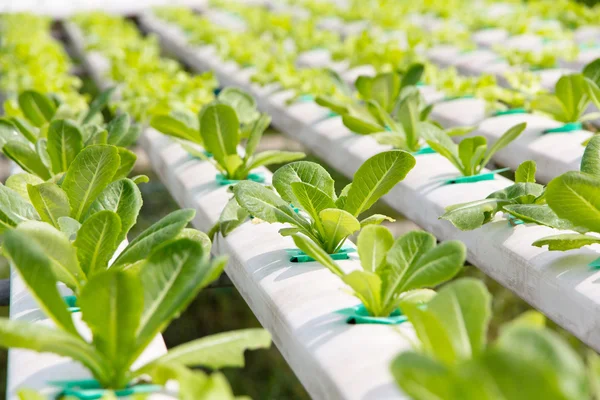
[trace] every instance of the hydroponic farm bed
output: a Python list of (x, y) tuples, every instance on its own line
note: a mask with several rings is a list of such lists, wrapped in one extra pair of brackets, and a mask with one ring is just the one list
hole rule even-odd
[[(593, 26), (600, 10), (568, 1), (508, 3), (458, 1), (453, 6), (423, 2), (289, 0), (248, 2), (219, 0), (178, 7), (121, 6), (116, 11), (133, 13), (133, 19), (97, 11), (77, 14), (59, 4), (36, 11), (66, 18), (53, 28), (65, 36), (52, 35), (52, 18), (18, 13), (0, 15), (0, 92), (5, 100), (0, 125), (0, 150), (13, 164), (9, 178), (0, 187), (0, 215), (3, 253), (11, 265), (10, 317), (0, 319), (0, 345), (9, 349), (7, 399), (142, 397), (196, 399), (236, 398), (221, 368), (244, 366), (244, 353), (275, 344), (312, 399), (590, 399), (597, 398), (600, 303), (597, 287), (600, 237), (600, 141), (596, 135), (600, 94), (600, 30)], [(226, 274), (263, 327), (220, 333), (167, 349), (160, 335), (221, 272)], [(149, 178), (131, 173), (138, 157), (131, 149), (138, 142), (157, 175), (180, 207), (135, 237), (129, 234), (144, 202), (139, 187)], [(460, 276), (467, 261), (536, 308), (491, 331), (494, 301), (482, 280)], [(304, 161), (305, 153), (280, 150), (256, 151), (269, 125), (288, 136), (352, 182), (342, 188), (319, 163)], [(394, 220), (370, 209), (380, 201), (424, 229), (395, 237), (387, 227)], [(92, 99), (82, 94), (67, 48), (102, 92)], [(544, 315), (590, 347), (585, 356), (545, 322)]]

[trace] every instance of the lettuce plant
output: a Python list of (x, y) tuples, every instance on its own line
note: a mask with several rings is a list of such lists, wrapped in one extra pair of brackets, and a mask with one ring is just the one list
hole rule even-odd
[(386, 72), (392, 71), (397, 68), (402, 68), (420, 59), (415, 50), (411, 48), (403, 48), (396, 40), (382, 40), (371, 33), (365, 30), (361, 34), (348, 37), (345, 41), (337, 46), (332, 48), (332, 56), (335, 61), (339, 61), (348, 60), (350, 68), (363, 65), (372, 65), (377, 71)]
[(516, 399), (521, 400), (537, 398), (570, 400), (591, 399), (592, 387), (598, 376), (591, 363), (589, 370), (575, 351), (559, 335), (544, 327), (544, 317), (536, 313), (525, 314), (503, 327), (494, 343), (487, 342), (487, 330), (491, 315), (491, 296), (481, 281), (469, 278), (463, 278), (446, 285), (431, 297), (425, 308), (408, 299), (399, 305), (413, 325), (420, 340), (417, 350), (404, 352), (396, 357), (391, 366), (392, 373), (401, 389), (414, 400), (439, 399)]
[(17, 94), (25, 90), (34, 90), (46, 93), (52, 93), (71, 109), (78, 112), (87, 108), (86, 98), (78, 90), (82, 84), (81, 80), (71, 73), (72, 63), (62, 44), (52, 34), (52, 19), (45, 16), (36, 15), (25, 13), (4, 13), (0, 18), (0, 35), (2, 39), (0, 46), (0, 68), (3, 72), (0, 78), (0, 90), (7, 99), (3, 104), (4, 112), (8, 115), (12, 115), (18, 105), (16, 99)]
[(571, 171), (553, 179), (545, 189), (543, 185), (535, 183), (536, 164), (532, 161), (526, 161), (517, 168), (515, 175), (515, 184), (489, 195), (486, 199), (454, 205), (446, 208), (446, 212), (440, 218), (450, 221), (453, 225), (462, 230), (472, 230), (492, 221), (498, 212), (508, 213), (510, 222), (518, 220), (563, 230), (573, 230), (580, 233), (561, 234), (540, 239), (533, 244), (540, 247), (548, 245), (550, 250), (568, 250), (599, 242), (595, 236), (584, 234), (588, 232), (600, 232), (600, 226), (594, 226), (594, 219), (589, 217), (596, 214), (594, 182), (600, 175), (598, 163), (600, 159), (600, 137), (593, 136), (587, 146), (582, 157), (580, 171)]
[[(256, 149), (265, 130), (270, 123), (270, 119), (266, 114), (254, 116), (255, 111), (248, 103), (240, 104), (243, 100), (232, 102), (240, 112), (236, 113), (235, 109), (229, 105), (220, 96), (220, 101), (211, 103), (204, 107), (199, 116), (199, 131), (185, 124), (184, 120), (169, 116), (155, 117), (152, 121), (152, 126), (163, 132), (176, 137), (202, 145), (212, 155), (211, 159), (201, 152), (193, 152), (197, 156), (209, 161), (223, 174), (226, 179), (237, 180), (246, 179), (252, 170), (261, 166), (293, 161), (303, 158), (306, 154), (299, 152), (269, 151), (255, 154)], [(248, 130), (249, 134), (244, 153), (240, 154), (239, 149), (244, 130)], [(240, 92), (240, 96), (236, 95), (235, 99), (253, 98)], [(231, 100), (234, 96), (228, 96)]]
[(496, 141), (492, 147), (488, 149), (487, 141), (485, 137), (481, 136), (475, 136), (462, 139), (458, 145), (445, 133), (434, 125), (427, 123), (427, 143), (438, 153), (449, 160), (458, 170), (464, 176), (471, 176), (480, 174), (482, 169), (486, 166), (496, 152), (505, 147), (519, 136), (526, 127), (526, 123), (521, 123), (510, 128)]
[(162, 57), (158, 38), (152, 35), (144, 36), (133, 22), (120, 17), (97, 12), (74, 15), (73, 20), (82, 31), (87, 50), (100, 52), (110, 64), (107, 78), (119, 84), (119, 100), (115, 104), (118, 109), (129, 113), (137, 122), (148, 122), (153, 115), (166, 113), (170, 110), (185, 110), (193, 112), (199, 111), (200, 107), (214, 99), (213, 91), (217, 86), (217, 82), (212, 72), (194, 75), (187, 73), (177, 61)]
[[(232, 366), (243, 366), (243, 350), (270, 346), (270, 335), (262, 329), (252, 329), (220, 334), (203, 338), (173, 348), (166, 354), (134, 369), (132, 365), (156, 336), (190, 304), (200, 290), (219, 276), (226, 263), (225, 257), (212, 260), (204, 243), (189, 237), (174, 237), (160, 242), (144, 243), (148, 235), (134, 245), (134, 252), (143, 251), (149, 254), (146, 259), (131, 264), (117, 263), (108, 271), (99, 272), (90, 278), (78, 297), (82, 320), (91, 332), (92, 339), (88, 341), (78, 330), (56, 286), (57, 280), (52, 267), (55, 263), (74, 259), (74, 248), (63, 235), (64, 248), (72, 250), (60, 254), (58, 260), (48, 253), (41, 243), (32, 239), (28, 232), (20, 227), (5, 233), (3, 248), (46, 314), (54, 323), (55, 328), (18, 320), (0, 319), (0, 346), (7, 348), (23, 348), (35, 351), (50, 352), (70, 358), (87, 368), (102, 388), (112, 390), (124, 389), (139, 382), (142, 376), (149, 377), (153, 383), (164, 384), (169, 379), (178, 379), (180, 383), (180, 398), (186, 399), (221, 398), (232, 398), (230, 389), (221, 375), (209, 375), (200, 371), (193, 372), (188, 368), (201, 366), (216, 369)], [(197, 231), (190, 236), (202, 235)], [(127, 251), (120, 257), (126, 257)]]
[(600, 239), (596, 236), (585, 234), (587, 232), (600, 232), (600, 225), (597, 218), (600, 208), (598, 201), (598, 190), (600, 186), (600, 137), (594, 136), (587, 145), (581, 162), (580, 171), (571, 171), (554, 178), (547, 186), (544, 198), (548, 205), (557, 216), (567, 221), (572, 225), (569, 229), (575, 230), (581, 233), (573, 233), (554, 235), (538, 240), (532, 244), (539, 247), (547, 245), (549, 250), (556, 250), (563, 251), (579, 248), (586, 245), (600, 243)]
[(585, 112), (592, 101), (597, 102), (598, 97), (593, 94), (600, 92), (597, 83), (582, 73), (565, 75), (557, 81), (555, 88), (554, 93), (541, 94), (534, 99), (531, 104), (532, 109), (549, 115), (557, 121), (565, 123), (584, 122), (598, 117), (600, 113), (591, 113), (585, 114)]
[(415, 86), (423, 72), (423, 65), (415, 64), (403, 74), (397, 72), (381, 73), (373, 77), (362, 76), (358, 78), (355, 84), (359, 97), (358, 101), (346, 100), (339, 100), (329, 97), (316, 97), (317, 104), (327, 107), (334, 112), (340, 115), (345, 126), (357, 134), (372, 135), (379, 143), (392, 145), (396, 148), (413, 152), (418, 151), (422, 145), (421, 131), (419, 126), (422, 121), (426, 120), (433, 106), (427, 105)]
[[(389, 217), (378, 214), (359, 220), (359, 216), (404, 178), (415, 164), (414, 156), (402, 151), (388, 151), (377, 154), (366, 161), (356, 172), (353, 181), (343, 189), (339, 196), (335, 193), (334, 181), (324, 168), (315, 163), (301, 161), (288, 164), (278, 169), (273, 176), (273, 185), (277, 193), (255, 182), (244, 181), (234, 187), (235, 200), (247, 214), (241, 213), (234, 206), (225, 209), (232, 225), (239, 223), (241, 218), (248, 214), (270, 223), (284, 223), (290, 226), (280, 230), (281, 234), (286, 236), (298, 233), (303, 234), (330, 255), (339, 251), (347, 238), (363, 226), (371, 224), (378, 224)], [(301, 211), (296, 213), (294, 206)]]
[(352, 90), (334, 71), (329, 72), (341, 91), (346, 95), (343, 102), (323, 95), (317, 96), (315, 100), (318, 104), (331, 109), (332, 111), (342, 115), (350, 112), (349, 107), (353, 105), (357, 106), (363, 102), (375, 101), (388, 113), (394, 112), (398, 107), (401, 97), (402, 90), (410, 86), (416, 85), (419, 81), (424, 71), (424, 66), (421, 64), (413, 64), (405, 71), (396, 71), (383, 73), (379, 73), (372, 77), (368, 76), (362, 76), (358, 77), (354, 85), (356, 89), (359, 102), (353, 101), (351, 96)]
[(541, 49), (531, 50), (526, 50), (511, 48), (501, 48), (496, 50), (501, 56), (505, 58), (510, 65), (517, 66), (528, 69), (547, 69), (557, 67), (559, 57), (565, 60), (575, 60), (578, 54), (578, 47), (575, 45), (564, 46), (544, 45)]
[[(185, 110), (171, 110), (170, 112), (154, 115), (149, 124), (155, 129), (165, 134), (181, 140), (194, 143), (201, 146), (205, 146), (200, 128), (201, 112), (197, 116), (190, 112)], [(240, 126), (240, 132), (239, 136), (243, 138), (248, 138), (256, 122), (260, 119), (261, 115), (257, 108), (256, 100), (251, 95), (240, 89), (232, 87), (228, 87), (220, 91), (216, 101), (208, 104), (221, 103), (230, 106), (234, 111)], [(189, 146), (185, 146), (188, 150), (192, 149), (194, 156), (199, 153)], [(264, 120), (262, 124), (268, 126), (270, 121)]]
[[(58, 180), (82, 150), (88, 146), (99, 144), (109, 144), (119, 146), (127, 146), (135, 142), (141, 131), (139, 126), (130, 123), (129, 115), (120, 115), (105, 126), (98, 124), (99, 114), (110, 98), (112, 89), (103, 93), (92, 102), (89, 109), (78, 117), (77, 121), (61, 117), (61, 106), (50, 97), (34, 91), (25, 91), (20, 94), (18, 99), (23, 118), (15, 117), (0, 119), (0, 144), (2, 152), (16, 163), (25, 171), (45, 181), (51, 179)], [(136, 155), (123, 147), (118, 147), (123, 169), (121, 175), (128, 173), (135, 163)]]
[[(117, 148), (107, 145), (94, 145), (83, 150), (75, 159), (60, 182), (44, 182), (30, 174), (18, 174), (9, 178), (6, 186), (0, 185), (0, 195), (4, 200), (0, 203), (1, 229), (4, 233), (12, 228), (21, 227), (49, 253), (55, 253), (53, 268), (58, 278), (77, 293), (89, 277), (108, 268), (109, 261), (136, 221), (142, 205), (141, 194), (134, 180), (126, 178), (119, 172), (122, 168)], [(159, 226), (166, 225), (176, 236), (194, 215), (183, 217), (175, 212), (170, 218), (166, 218)], [(126, 248), (117, 261), (124, 259), (138, 260), (125, 254), (144, 236), (140, 236)], [(63, 247), (69, 243), (62, 236), (74, 241), (74, 257), (66, 256), (67, 252)], [(153, 233), (156, 227), (151, 227), (147, 234)], [(145, 243), (158, 243), (151, 240)]]
[[(25, 173), (12, 176), (7, 181), (6, 186), (0, 186), (4, 201), (0, 202), (0, 212), (3, 228), (14, 226), (25, 220), (41, 220), (59, 228), (62, 217), (82, 223), (94, 212), (109, 208), (116, 212), (121, 208), (128, 211), (133, 207), (141, 208), (141, 199), (135, 183), (148, 181), (146, 177), (137, 177), (132, 180), (126, 178), (133, 166), (134, 159), (130, 159), (127, 153), (122, 153), (117, 147), (110, 145), (93, 145), (87, 147), (74, 157), (66, 172), (57, 179), (45, 182), (35, 175)], [(123, 228), (128, 230), (135, 221), (135, 216), (128, 223)], [(130, 189), (123, 188), (127, 185)]]
[(426, 289), (436, 286), (454, 277), (461, 269), (466, 258), (466, 248), (460, 241), (448, 241), (438, 245), (434, 236), (426, 232), (412, 231), (394, 240), (390, 231), (382, 226), (370, 225), (364, 227), (358, 236), (357, 247), (362, 269), (346, 273), (335, 263), (325, 251), (311, 240), (300, 234), (293, 235), (294, 241), (298, 248), (339, 276), (353, 291), (354, 295), (360, 300), (371, 316), (378, 317), (387, 317), (398, 308), (399, 303), (406, 297), (427, 299), (431, 297), (431, 291)]

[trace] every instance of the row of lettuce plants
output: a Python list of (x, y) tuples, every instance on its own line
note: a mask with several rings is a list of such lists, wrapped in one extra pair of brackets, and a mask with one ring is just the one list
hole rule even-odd
[[(418, 151), (425, 142), (434, 150), (449, 160), (463, 176), (476, 176), (491, 159), (494, 153), (516, 139), (525, 127), (524, 123), (509, 129), (489, 150), (485, 138), (477, 136), (463, 139), (457, 146), (449, 135), (427, 119), (429, 109), (419, 101), (418, 93), (411, 89), (423, 74), (423, 65), (413, 64), (403, 73), (381, 73), (373, 77), (360, 76), (355, 84), (358, 99), (345, 102), (329, 98), (317, 97), (317, 103), (328, 107), (342, 118), (345, 125), (355, 133), (375, 135), (378, 141), (406, 151)], [(537, 246), (549, 245), (549, 250), (569, 250), (597, 242), (596, 237), (584, 234), (596, 229), (590, 221), (584, 221), (582, 216), (593, 210), (587, 208), (579, 215), (579, 206), (569, 210), (569, 205), (583, 203), (582, 206), (593, 200), (593, 193), (586, 193), (592, 184), (584, 185), (585, 179), (594, 173), (596, 137), (587, 145), (582, 161), (582, 172), (570, 172), (553, 180), (547, 187), (560, 189), (550, 191), (548, 196), (543, 186), (535, 183), (535, 164), (532, 160), (522, 164), (517, 171), (515, 185), (496, 193), (491, 194), (488, 199), (451, 207), (443, 217), (461, 229), (473, 229), (493, 220), (498, 211), (506, 212), (515, 221), (534, 223), (560, 229), (575, 229), (582, 233), (552, 236), (536, 242)], [(539, 95), (532, 103), (559, 121), (567, 123), (580, 121), (594, 115), (583, 116), (589, 104), (598, 100), (598, 61), (594, 61), (585, 68), (583, 73), (564, 76), (557, 83), (555, 93)], [(567, 196), (573, 185), (578, 187), (573, 195)], [(359, 48), (354, 48), (354, 54), (362, 54)], [(350, 93), (350, 88), (346, 88), (345, 93)]]
[[(558, 21), (559, 27), (546, 28), (551, 30), (573, 29), (594, 24), (600, 12), (600, 6), (590, 7), (580, 3), (568, 0), (562, 0), (550, 2), (542, 0), (530, 1), (525, 3), (516, 1), (504, 1), (499, 6), (508, 11), (503, 16), (491, 15), (485, 11), (498, 5), (493, 1), (472, 2), (462, 0), (458, 1), (442, 2), (417, 1), (399, 4), (390, 0), (350, 0), (342, 2), (327, 1), (311, 0), (288, 0), (287, 4), (301, 7), (315, 15), (325, 17), (338, 17), (347, 22), (351, 22), (367, 18), (381, 25), (391, 29), (401, 26), (402, 22), (399, 18), (409, 13), (430, 15), (442, 19), (454, 18), (459, 20), (471, 30), (499, 27), (509, 30), (514, 34), (524, 33), (539, 29), (535, 23), (544, 20)], [(222, 4), (219, 0), (216, 4)]]
[[(270, 223), (285, 223), (280, 233), (285, 236), (291, 235), (299, 248), (307, 255), (320, 262), (349, 285), (370, 317), (381, 318), (397, 316), (401, 311), (415, 327), (420, 340), (413, 351), (401, 354), (390, 367), (402, 389), (415, 399), (443, 398), (529, 398), (543, 392), (548, 398), (590, 398), (595, 394), (596, 356), (592, 354), (587, 366), (562, 339), (543, 326), (543, 318), (536, 314), (527, 314), (507, 326), (493, 343), (487, 344), (487, 326), (490, 316), (490, 296), (484, 286), (476, 280), (462, 279), (445, 285), (436, 293), (430, 289), (455, 276), (464, 262), (466, 249), (459, 242), (449, 241), (436, 246), (435, 239), (427, 233), (413, 232), (394, 240), (390, 232), (379, 224), (389, 217), (381, 215), (360, 219), (360, 215), (409, 173), (416, 161), (414, 156), (402, 150), (392, 150), (375, 155), (359, 168), (352, 183), (339, 193), (334, 190), (334, 182), (327, 172), (317, 164), (301, 161), (291, 163), (277, 170), (271, 188), (250, 179), (234, 184), (232, 201), (225, 205), (218, 232), (225, 235), (250, 217)], [(255, 114), (239, 107), (240, 102), (226, 103), (230, 95), (244, 96), (236, 90), (216, 101), (204, 105), (198, 116), (199, 124), (186, 123), (173, 112), (154, 120), (154, 127), (176, 138), (201, 143), (213, 154), (214, 161), (224, 172), (233, 164), (240, 165), (239, 138), (248, 129), (242, 121), (251, 120), (246, 116)], [(452, 155), (457, 150), (461, 169), (474, 165), (479, 168), (500, 145), (488, 149), (481, 139), (472, 138), (442, 153)], [(343, 241), (351, 234), (359, 232), (358, 253), (362, 269), (346, 274), (333, 260), (343, 254)], [(254, 122), (245, 148), (252, 154), (261, 131)], [(519, 178), (531, 183), (534, 168), (531, 162), (519, 170)], [(400, 102), (396, 91), (391, 99), (372, 99), (373, 107), (384, 109), (384, 104)], [(504, 144), (517, 137), (524, 126), (515, 126), (506, 133)], [(416, 124), (435, 131), (435, 125), (417, 118)], [(527, 372), (526, 384), (516, 387), (512, 382), (519, 381)], [(391, 74), (389, 79), (401, 81), (408, 74), (398, 75)], [(365, 88), (372, 84), (371, 78), (365, 78)], [(592, 150), (596, 143), (594, 139), (587, 147)], [(392, 112), (389, 122), (398, 115)]]
[[(73, 65), (68, 55), (60, 44), (51, 36), (51, 25), (52, 21), (48, 18), (29, 14), (20, 13), (16, 14), (8, 14), (0, 16), (0, 35), (2, 39), (0, 46), (0, 68), (2, 72), (0, 79), (0, 90), (3, 96), (9, 100), (4, 105), (4, 112), (9, 116), (20, 117), (17, 95), (27, 89), (40, 91), (44, 93), (53, 93), (56, 101), (61, 103), (65, 112), (79, 113), (86, 110), (87, 106), (86, 98), (79, 94), (78, 90), (82, 84), (80, 79), (70, 74)], [(67, 107), (72, 111), (67, 111)]]
[[(454, 68), (439, 69), (413, 52), (405, 52), (398, 43), (387, 41), (384, 45), (373, 35), (364, 32), (357, 36), (351, 37), (333, 47), (332, 53), (335, 60), (349, 60), (348, 67), (371, 65), (379, 72), (390, 72), (387, 79), (377, 79), (378, 84), (387, 85), (393, 96), (397, 89), (389, 75), (395, 70), (409, 72), (415, 61), (427, 66), (420, 75), (408, 74), (442, 91), (448, 100), (472, 96), (485, 100), (488, 116), (517, 112), (539, 112), (565, 124), (562, 129), (580, 127), (581, 123), (597, 117), (594, 113), (584, 114), (590, 103), (598, 103), (596, 70), (598, 66), (597, 62), (590, 63), (581, 74), (572, 74), (559, 80), (553, 93), (546, 92), (531, 75), (516, 75), (510, 79), (514, 86), (514, 90), (498, 86), (494, 77), (488, 74), (477, 77), (461, 77)], [(246, 33), (234, 32), (233, 36), (244, 37), (246, 48), (253, 48), (253, 44), (261, 46), (260, 57), (266, 67), (254, 66), (255, 71), (251, 79), (260, 84), (279, 83), (283, 88), (296, 90), (296, 95), (288, 101), (316, 99), (318, 103), (332, 109), (332, 113), (347, 115), (344, 120), (357, 119), (364, 123), (358, 129), (355, 124), (347, 127), (359, 133), (370, 133), (377, 132), (380, 137), (390, 137), (386, 132), (379, 134), (385, 124), (377, 122), (377, 116), (371, 116), (367, 107), (360, 105), (365, 99), (358, 90), (358, 97), (334, 71), (317, 68), (298, 68), (292, 63), (299, 53), (293, 51), (285, 53), (269, 52), (266, 43), (271, 43), (261, 39), (264, 34), (257, 36)], [(219, 56), (241, 62), (228, 50), (234, 46), (235, 40), (228, 44), (220, 33), (218, 42), (211, 38), (210, 30), (219, 32), (224, 29), (184, 9), (158, 10), (158, 15), (168, 21), (178, 23), (188, 34), (192, 43), (201, 44), (214, 44), (220, 49)], [(242, 6), (238, 5), (232, 9), (239, 13)], [(248, 44), (249, 37), (256, 39)], [(262, 10), (263, 16), (268, 15), (267, 11)], [(200, 31), (204, 36), (198, 38)], [(368, 79), (361, 79), (360, 84)]]
[[(380, 143), (390, 144), (399, 149), (416, 152), (426, 142), (431, 148), (449, 160), (463, 176), (478, 175), (483, 167), (490, 161), (494, 153), (516, 139), (526, 126), (522, 124), (509, 129), (489, 150), (485, 138), (477, 136), (464, 139), (457, 145), (450, 138), (456, 131), (445, 132), (427, 119), (430, 108), (424, 105), (414, 87), (423, 75), (423, 65), (412, 63), (404, 73), (380, 73), (374, 77), (360, 76), (355, 84), (357, 98), (344, 101), (322, 96), (317, 98), (317, 103), (328, 107), (335, 113), (341, 116), (346, 127), (356, 133), (374, 135)], [(492, 193), (488, 199), (451, 207), (442, 218), (449, 220), (460, 229), (473, 229), (493, 220), (498, 211), (506, 212), (515, 221), (534, 223), (560, 229), (574, 229), (582, 233), (552, 236), (536, 242), (537, 246), (549, 245), (549, 250), (569, 250), (597, 242), (595, 236), (584, 234), (598, 229), (589, 221), (584, 221), (582, 216), (596, 208), (585, 207), (585, 212), (579, 214), (580, 206), (570, 210), (570, 205), (582, 203), (582, 208), (594, 199), (593, 191), (588, 193), (593, 184), (584, 184), (586, 178), (594, 174), (596, 141), (595, 137), (588, 145), (583, 156), (581, 172), (570, 172), (554, 179), (547, 187), (560, 189), (550, 191), (550, 198), (543, 186), (535, 183), (535, 164), (532, 160), (522, 164), (517, 171), (515, 185), (500, 192)], [(584, 114), (590, 103), (598, 104), (598, 67), (600, 63), (597, 59), (588, 65), (581, 74), (573, 74), (561, 77), (557, 83), (555, 92), (541, 94), (531, 101), (530, 109), (542, 111), (561, 122), (572, 123), (592, 118), (596, 114)], [(358, 45), (352, 48), (351, 54), (365, 54), (363, 46)], [(574, 185), (576, 194), (567, 195)], [(350, 88), (345, 88), (344, 93), (351, 93)]]
[[(586, 24), (582, 21), (592, 21), (594, 16), (598, 11), (598, 7), (591, 8), (566, 0), (557, 5), (558, 10), (565, 9), (564, 13), (550, 14), (546, 1), (523, 4), (480, 4), (481, 12), (474, 11), (471, 2), (460, 1), (452, 3), (453, 12), (449, 14), (438, 7), (425, 2), (417, 2), (398, 7), (383, 1), (372, 1), (370, 5), (378, 15), (366, 10), (359, 12), (363, 7), (369, 7), (366, 1), (359, 5), (353, 4), (352, 11), (361, 16), (360, 21), (369, 21), (369, 32), (380, 31), (389, 36), (394, 32), (406, 32), (405, 40), (423, 42), (427, 41), (442, 44), (450, 44), (461, 49), (464, 54), (476, 48), (471, 38), (472, 32), (482, 32), (492, 29), (496, 32), (500, 30), (507, 35), (493, 47), (498, 56), (496, 63), (505, 60), (510, 65), (525, 71), (531, 69), (535, 71), (558, 67), (560, 60), (571, 61), (588, 51), (595, 51), (597, 44), (590, 38), (579, 39), (579, 44), (575, 42), (573, 29)], [(539, 38), (539, 46), (532, 48), (507, 47), (501, 43), (507, 41), (508, 35), (530, 39), (534, 37)], [(306, 10), (312, 13), (311, 20), (325, 15), (343, 17), (349, 10), (345, 7), (339, 8), (330, 3), (327, 11), (312, 9), (309, 4)], [(422, 21), (415, 20), (415, 15), (424, 12), (429, 18)], [(393, 15), (393, 24), (378, 17), (379, 13), (387, 18)], [(424, 30), (416, 27), (428, 22), (431, 28)], [(566, 22), (562, 18), (566, 15), (570, 19), (581, 23)], [(228, 4), (220, 0), (217, 4)], [(385, 12), (392, 7), (394, 11)]]
[[(171, 213), (128, 242), (127, 235), (137, 220), (143, 201), (138, 185), (149, 181), (145, 176), (130, 177), (137, 155), (126, 148), (134, 143), (142, 130), (128, 113), (121, 113), (107, 121), (101, 113), (114, 99), (115, 89), (106, 90), (88, 104), (77, 94), (78, 80), (68, 76), (69, 61), (60, 44), (50, 39), (49, 20), (24, 15), (37, 29), (31, 43), (16, 40), (20, 16), (3, 16), (3, 30), (12, 41), (3, 41), (2, 51), (15, 57), (2, 58), (8, 62), (23, 61), (23, 66), (9, 65), (8, 76), (23, 76), (16, 87), (2, 86), (7, 116), (0, 119), (1, 152), (16, 163), (24, 171), (10, 176), (0, 188), (0, 226), (3, 252), (53, 326), (17, 319), (0, 318), (0, 346), (54, 354), (70, 358), (88, 370), (93, 379), (81, 381), (62, 376), (48, 384), (54, 396), (69, 398), (112, 398), (159, 391), (181, 399), (235, 398), (220, 368), (244, 366), (244, 350), (268, 347), (271, 341), (269, 333), (261, 329), (246, 329), (205, 337), (173, 348), (141, 366), (134, 363), (155, 338), (184, 310), (201, 290), (219, 277), (227, 261), (226, 257), (210, 259), (211, 242), (204, 233), (186, 227), (196, 213), (188, 208)], [(180, 71), (165, 89), (211, 99), (214, 80), (189, 76), (178, 67), (165, 70), (163, 76)], [(168, 93), (148, 103), (149, 92), (138, 90), (140, 104), (131, 105), (133, 115), (144, 116), (154, 107), (165, 107), (169, 99), (176, 99), (176, 93)], [(41, 65), (33, 60), (32, 52), (39, 51), (41, 45), (53, 50), (42, 61), (56, 66), (56, 75), (48, 73), (39, 78)], [(118, 70), (130, 77), (140, 61), (126, 51), (121, 54), (132, 63)], [(159, 50), (142, 41), (130, 43), (135, 54)], [(44, 399), (48, 396), (23, 387), (19, 394), (22, 399)], [(172, 103), (187, 106), (199, 100), (183, 99)], [(73, 295), (63, 296), (62, 285), (66, 286)], [(47, 79), (46, 86), (35, 84), (41, 78)], [(177, 380), (177, 390), (165, 384)], [(157, 70), (147, 73), (158, 79)], [(211, 373), (193, 367), (207, 367)], [(121, 93), (127, 93), (127, 87), (121, 87)]]

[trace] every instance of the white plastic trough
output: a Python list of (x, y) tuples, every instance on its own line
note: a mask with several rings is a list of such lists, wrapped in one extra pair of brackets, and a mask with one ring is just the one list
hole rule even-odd
[[(598, 256), (598, 246), (567, 252), (550, 252), (530, 245), (537, 239), (556, 233), (553, 229), (530, 224), (509, 227), (506, 220), (500, 218), (495, 222), (475, 231), (460, 232), (448, 222), (438, 219), (446, 206), (482, 198), (511, 184), (509, 180), (499, 176), (494, 180), (468, 184), (440, 185), (439, 178), (456, 175), (456, 171), (447, 160), (436, 154), (418, 156), (417, 165), (402, 182), (383, 198), (385, 202), (425, 229), (433, 233), (440, 239), (460, 239), (468, 246), (468, 260), (595, 349), (600, 349), (600, 336), (595, 333), (600, 321), (600, 294), (595, 283), (600, 277), (600, 272), (592, 270), (586, 265)], [(339, 171), (350, 178), (360, 165), (371, 156), (387, 148), (378, 144), (368, 136), (355, 135), (342, 125), (340, 117), (324, 119), (324, 110), (312, 102), (301, 103), (287, 106), (284, 100), (294, 94), (283, 92), (267, 96), (258, 96), (261, 107), (273, 117), (273, 123), (285, 133), (301, 142)], [(143, 24), (161, 36), (162, 32), (144, 17)], [(249, 90), (253, 87), (247, 83), (241, 86)]]

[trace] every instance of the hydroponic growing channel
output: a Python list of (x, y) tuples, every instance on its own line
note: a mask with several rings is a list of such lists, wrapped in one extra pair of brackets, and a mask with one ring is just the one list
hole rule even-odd
[[(272, 341), (312, 399), (600, 399), (600, 297), (597, 286), (600, 264), (600, 138), (596, 135), (600, 118), (600, 8), (569, 1), (490, 1), (286, 0), (251, 1), (216, 0), (167, 6), (153, 3), (9, 5), (0, 16), (0, 96), (4, 99), (0, 128), (0, 151), (10, 163), (10, 175), (0, 187), (0, 230), (3, 256), (10, 262), (9, 318), (0, 318), (0, 346), (8, 349), (6, 397), (10, 399), (227, 399), (242, 396), (226, 378), (226, 369), (245, 367), (246, 350), (258, 351), (251, 364)], [(208, 290), (225, 273), (262, 326), (204, 336), (175, 346), (166, 346), (162, 334), (202, 291)], [(142, 154), (180, 207), (146, 228), (136, 228), (149, 178), (133, 171)], [(500, 307), (485, 282), (466, 273), (465, 263), (473, 265), (535, 308), (497, 325), (493, 322)], [(272, 127), (300, 144), (305, 151), (282, 148), (261, 150)], [(404, 216), (422, 229), (395, 234), (396, 215)], [(99, 90), (89, 95), (90, 83)]]

